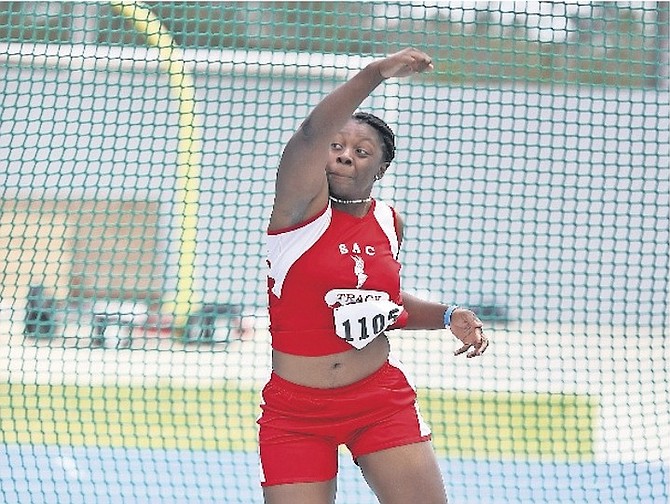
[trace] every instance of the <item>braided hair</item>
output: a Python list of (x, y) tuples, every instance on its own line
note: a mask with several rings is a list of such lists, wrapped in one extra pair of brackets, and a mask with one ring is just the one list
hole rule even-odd
[(384, 157), (384, 162), (389, 163), (395, 158), (395, 137), (394, 133), (387, 123), (378, 117), (370, 113), (364, 112), (357, 112), (352, 115), (352, 119), (360, 123), (364, 123), (370, 126), (380, 134), (383, 143)]

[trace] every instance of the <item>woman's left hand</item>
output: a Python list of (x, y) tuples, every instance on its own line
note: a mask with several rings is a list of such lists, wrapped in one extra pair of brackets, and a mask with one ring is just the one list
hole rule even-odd
[(406, 77), (416, 73), (425, 72), (434, 68), (431, 58), (425, 53), (412, 47), (408, 47), (381, 60), (374, 62), (381, 76), (385, 79), (393, 77)]
[(459, 355), (470, 350), (466, 357), (470, 358), (482, 355), (489, 345), (489, 340), (484, 336), (483, 329), (483, 322), (470, 310), (457, 307), (451, 315), (450, 324), (450, 330), (464, 345), (453, 353)]

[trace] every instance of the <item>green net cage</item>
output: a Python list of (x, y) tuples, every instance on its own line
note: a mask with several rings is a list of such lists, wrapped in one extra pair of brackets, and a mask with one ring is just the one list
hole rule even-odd
[[(427, 299), (471, 307), (485, 323), (492, 345), (481, 359), (454, 359), (458, 343), (448, 331), (393, 331), (390, 345), (415, 379), (420, 406), (429, 425), (450, 503), (667, 503), (670, 498), (670, 338), (668, 312), (670, 220), (668, 2), (0, 2), (0, 501), (8, 503), (261, 503), (256, 425), (261, 390), (271, 371), (267, 308), (265, 232), (273, 202), (276, 171), (284, 144), (320, 98), (375, 58), (413, 45), (434, 57), (435, 71), (407, 80), (387, 80), (361, 106), (382, 115), (397, 133), (397, 157), (372, 195), (392, 203), (405, 219), (402, 288)], [(378, 502), (345, 449), (340, 452), (337, 502), (362, 504)]]

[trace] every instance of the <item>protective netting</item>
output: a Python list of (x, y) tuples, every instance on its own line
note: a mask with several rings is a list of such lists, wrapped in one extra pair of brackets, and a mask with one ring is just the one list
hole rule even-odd
[[(0, 13), (0, 501), (10, 503), (261, 502), (256, 441), (259, 390), (269, 373), (264, 234), (273, 200), (275, 171), (283, 145), (313, 105), (373, 57), (414, 44), (435, 58), (435, 73), (385, 83), (363, 104), (393, 125), (398, 137), (398, 156), (374, 195), (394, 204), (406, 221), (402, 259), (404, 289), (433, 300), (470, 306), (486, 321), (493, 344), (481, 360), (454, 359), (455, 339), (446, 332), (395, 332), (392, 349), (414, 376), (452, 503), (667, 502), (670, 495), (670, 350), (668, 329), (669, 185), (668, 4), (659, 2), (318, 3), (208, 3), (154, 2), (149, 4), (1, 2)], [(347, 454), (341, 453), (338, 502), (377, 502)]]

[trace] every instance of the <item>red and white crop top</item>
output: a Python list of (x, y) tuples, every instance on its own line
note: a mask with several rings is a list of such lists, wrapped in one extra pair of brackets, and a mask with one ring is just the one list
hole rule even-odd
[(399, 249), (395, 211), (385, 203), (374, 200), (368, 212), (362, 219), (334, 209), (330, 203), (321, 214), (296, 227), (268, 233), (268, 284), (270, 327), (273, 348), (286, 353), (305, 356), (322, 356), (363, 347), (385, 330), (405, 326), (407, 319), (400, 293), (400, 264), (397, 260)]

